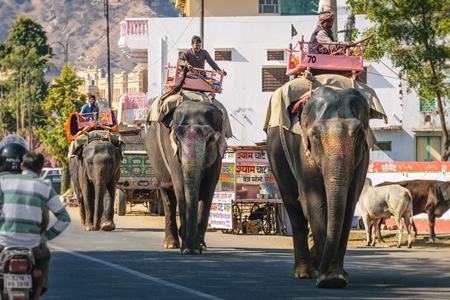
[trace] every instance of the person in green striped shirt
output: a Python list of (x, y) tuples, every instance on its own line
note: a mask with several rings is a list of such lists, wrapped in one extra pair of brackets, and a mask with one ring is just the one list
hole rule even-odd
[[(19, 246), (31, 248), (34, 254), (36, 262), (36, 269), (41, 271), (42, 276), (33, 279), (33, 286), (37, 287), (35, 290), (35, 295), (34, 299), (36, 299), (48, 289), (48, 278), (50, 258), (50, 253), (47, 247), (46, 242), (53, 239), (63, 232), (70, 224), (70, 217), (66, 209), (60, 200), (58, 195), (49, 183), (39, 179), (39, 175), (43, 167), (44, 161), (43, 155), (34, 151), (28, 151), (22, 158), (21, 168), (23, 173), (19, 174), (13, 172), (9, 172), (0, 166), (2, 172), (0, 178), (0, 187), (2, 195), (2, 204), (0, 218), (0, 249), (9, 246)], [(47, 229), (48, 221), (48, 211), (52, 212), (56, 218), (56, 222), (51, 227)], [(0, 165), (2, 161), (0, 158)]]

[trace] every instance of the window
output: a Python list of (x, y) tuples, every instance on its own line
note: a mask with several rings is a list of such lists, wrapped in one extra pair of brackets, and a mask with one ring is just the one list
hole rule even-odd
[(420, 111), (423, 112), (431, 112), (435, 111), (437, 107), (436, 106), (436, 100), (435, 98), (431, 100), (421, 98), (420, 101)]
[(440, 161), (441, 159), (442, 146), (441, 145), (441, 136), (416, 136), (416, 161)]
[(228, 51), (218, 50), (216, 51), (215, 52), (215, 61), (231, 61), (232, 59), (232, 51)]
[(278, 14), (279, 12), (279, 0), (259, 0), (259, 13), (262, 14), (266, 13), (271, 14), (269, 13), (274, 13)]
[(284, 60), (284, 51), (282, 50), (275, 50), (271, 51), (267, 51), (267, 59), (268, 61), (279, 60)]
[(378, 142), (373, 146), (372, 151), (392, 151), (392, 142), (390, 141), (381, 141), (379, 142)]
[(289, 76), (286, 75), (286, 69), (287, 68), (284, 67), (280, 68), (263, 68), (262, 71), (262, 92), (272, 92), (283, 85), (284, 84), (289, 81)]

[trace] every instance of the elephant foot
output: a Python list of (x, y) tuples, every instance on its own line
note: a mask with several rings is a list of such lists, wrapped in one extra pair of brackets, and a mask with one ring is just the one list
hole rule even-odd
[(315, 278), (315, 274), (313, 268), (311, 267), (296, 266), (293, 271), (293, 278), (302, 279), (310, 279)]
[(111, 231), (115, 230), (116, 227), (115, 226), (114, 222), (110, 221), (106, 221), (104, 222), (100, 225), (100, 229), (103, 231)]
[(193, 248), (183, 248), (185, 249), (181, 249), (181, 254), (202, 254), (202, 250), (201, 249)]
[(207, 251), (207, 247), (206, 242), (205, 244), (204, 242), (200, 244), (200, 246), (202, 250), (203, 251)]
[(179, 241), (172, 238), (166, 238), (163, 243), (163, 248), (166, 249), (176, 249), (180, 248), (180, 243)]
[(342, 288), (348, 285), (348, 276), (346, 275), (333, 272), (327, 272), (327, 273), (319, 275), (318, 280), (317, 278), (316, 286), (319, 288)]
[(84, 226), (84, 230), (87, 231), (98, 231), (98, 228), (94, 228), (96, 227), (92, 224), (87, 224)]

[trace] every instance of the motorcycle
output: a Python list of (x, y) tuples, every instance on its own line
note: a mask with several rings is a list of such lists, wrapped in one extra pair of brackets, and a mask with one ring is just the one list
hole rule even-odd
[(34, 271), (35, 263), (33, 252), (30, 248), (22, 247), (6, 247), (1, 251), (0, 258), (0, 300), (22, 300), (33, 299), (33, 277), (38, 276), (39, 271)]

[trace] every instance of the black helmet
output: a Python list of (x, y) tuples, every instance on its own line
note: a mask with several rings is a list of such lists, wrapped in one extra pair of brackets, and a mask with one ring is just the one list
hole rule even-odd
[(20, 165), (22, 161), (22, 156), (27, 153), (29, 149), (26, 142), (24, 138), (16, 134), (12, 134), (4, 138), (0, 143), (0, 172), (10, 171), (13, 172), (20, 172)]

